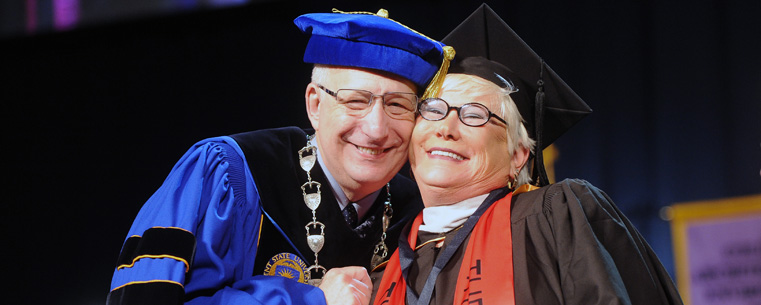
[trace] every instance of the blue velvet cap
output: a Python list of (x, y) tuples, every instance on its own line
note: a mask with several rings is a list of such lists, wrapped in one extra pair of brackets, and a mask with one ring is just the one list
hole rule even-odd
[[(345, 13), (334, 10), (334, 13), (316, 13), (301, 15), (293, 21), (299, 29), (310, 36), (304, 56), (304, 61), (308, 63), (375, 69), (388, 72), (405, 78), (416, 84), (421, 90), (425, 89), (443, 65), (444, 53), (443, 44), (427, 37), (387, 17), (385, 10), (379, 11), (377, 15), (370, 13)], [(448, 67), (448, 61), (444, 64)], [(445, 71), (440, 75), (446, 75)]]

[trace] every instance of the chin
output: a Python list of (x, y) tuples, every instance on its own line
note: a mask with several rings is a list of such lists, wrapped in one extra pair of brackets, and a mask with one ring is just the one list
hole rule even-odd
[(359, 183), (386, 183), (395, 175), (398, 170), (394, 171), (394, 168), (361, 167), (353, 169), (352, 178)]
[(434, 170), (432, 171), (428, 171), (421, 175), (416, 172), (415, 175), (416, 182), (420, 185), (423, 185), (431, 187), (445, 188), (454, 186), (456, 181), (459, 180), (453, 175), (457, 174), (450, 171), (440, 171)]

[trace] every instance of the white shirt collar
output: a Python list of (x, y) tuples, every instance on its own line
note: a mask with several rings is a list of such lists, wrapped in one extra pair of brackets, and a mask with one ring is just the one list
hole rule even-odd
[[(318, 163), (325, 174), (330, 184), (332, 192), (336, 199), (341, 210), (345, 208), (349, 202), (348, 198), (336, 180), (324, 164), (325, 164), (318, 149), (316, 148)], [(352, 202), (352, 203), (357, 211), (359, 221), (361, 221), (366, 213), (367, 213), (379, 195), (381, 190), (378, 190), (374, 192), (356, 202)], [(313, 146), (318, 147), (314, 136), (310, 141)]]
[(419, 230), (434, 233), (443, 233), (448, 232), (456, 228), (465, 222), (469, 216), (471, 216), (483, 202), (489, 194), (488, 193), (464, 200), (460, 202), (449, 205), (427, 207), (423, 209), (423, 224), (419, 226)]

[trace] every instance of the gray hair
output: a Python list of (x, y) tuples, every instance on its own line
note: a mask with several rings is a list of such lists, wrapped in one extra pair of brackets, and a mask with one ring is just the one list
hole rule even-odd
[[(510, 95), (517, 91), (513, 84), (501, 78), (505, 83), (506, 87), (502, 88), (493, 83), (482, 78), (465, 74), (448, 74), (445, 80), (441, 91), (454, 91), (473, 98), (480, 97), (492, 97), (498, 99), (496, 102), (500, 105), (499, 109), (492, 110), (507, 122), (507, 144), (508, 158), (512, 158), (515, 153), (518, 149), (528, 149), (530, 153), (534, 151), (535, 141), (529, 137), (528, 133), (524, 125), (522, 117)], [(523, 165), (517, 178), (516, 187), (531, 182), (530, 174), (527, 166)]]
[(313, 68), (311, 78), (311, 82), (319, 84), (324, 84), (329, 78), (331, 67), (327, 65), (315, 64)]

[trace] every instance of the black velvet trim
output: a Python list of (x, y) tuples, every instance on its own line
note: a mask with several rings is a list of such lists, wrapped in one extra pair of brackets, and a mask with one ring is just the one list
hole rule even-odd
[(147, 255), (167, 255), (177, 257), (185, 260), (188, 264), (191, 264), (194, 256), (196, 243), (195, 236), (191, 233), (182, 229), (176, 228), (150, 228), (144, 232), (143, 236), (131, 236), (125, 243), (116, 266), (131, 265), (136, 257)]
[(129, 304), (152, 305), (181, 305), (184, 293), (184, 287), (176, 283), (162, 282), (150, 282), (148, 283), (133, 284), (122, 287), (109, 293), (106, 301), (106, 305), (125, 305)]

